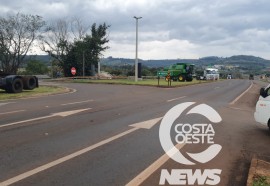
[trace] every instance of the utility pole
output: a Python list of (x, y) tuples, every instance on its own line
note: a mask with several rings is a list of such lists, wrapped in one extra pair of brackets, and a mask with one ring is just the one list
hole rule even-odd
[(143, 17), (138, 17), (134, 16), (134, 17), (136, 20), (136, 47), (135, 62), (135, 82), (139, 81), (138, 80), (138, 20), (142, 18)]
[(85, 75), (85, 51), (83, 49), (83, 78)]

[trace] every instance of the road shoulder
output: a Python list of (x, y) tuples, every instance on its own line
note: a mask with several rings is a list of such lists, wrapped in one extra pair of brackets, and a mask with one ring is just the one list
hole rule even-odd
[[(254, 180), (263, 179), (269, 183), (270, 175), (270, 162), (266, 161), (265, 159), (259, 158), (255, 155), (252, 159), (250, 164), (247, 181), (247, 186), (251, 186), (254, 185)], [(241, 98), (236, 101), (233, 105), (241, 109), (254, 111), (255, 109), (256, 103), (259, 98), (259, 91), (262, 86), (262, 84), (255, 82), (246, 93), (241, 96)]]

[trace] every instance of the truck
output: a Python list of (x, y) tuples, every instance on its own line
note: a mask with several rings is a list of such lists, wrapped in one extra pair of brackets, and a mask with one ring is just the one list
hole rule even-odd
[(194, 68), (195, 65), (194, 64), (184, 63), (178, 63), (174, 64), (169, 66), (170, 67), (165, 67), (163, 71), (158, 71), (157, 74), (158, 77), (164, 77), (166, 81), (170, 80), (170, 79), (174, 81), (182, 81), (180, 82), (187, 81), (191, 81), (193, 80)]
[(219, 78), (219, 74), (218, 69), (214, 68), (206, 68), (204, 71), (204, 79), (207, 80), (218, 80)]
[(0, 89), (2, 89), (9, 93), (19, 93), (23, 91), (24, 90), (32, 90), (35, 88), (39, 87), (38, 78), (35, 76), (25, 75), (27, 76), (15, 75), (7, 74), (0, 71)]

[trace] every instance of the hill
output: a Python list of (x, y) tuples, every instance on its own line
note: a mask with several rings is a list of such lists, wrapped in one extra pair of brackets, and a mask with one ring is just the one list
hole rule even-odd
[[(205, 57), (198, 59), (174, 59), (154, 60), (138, 60), (144, 65), (150, 67), (162, 67), (177, 63), (192, 63), (196, 65), (202, 66), (209, 65), (236, 65), (241, 66), (245, 65), (252, 66), (254, 65), (264, 67), (269, 67), (270, 65), (270, 60), (267, 60), (259, 57), (242, 55), (238, 55), (236, 56), (232, 56), (227, 58), (223, 58), (215, 56)], [(134, 64), (134, 59), (116, 58), (110, 57), (102, 60), (102, 64), (107, 65), (115, 66), (132, 65)]]
[[(143, 60), (139, 59), (143, 66), (151, 68), (156, 68), (165, 67), (177, 63), (190, 63), (195, 64), (197, 68), (208, 66), (220, 65), (221, 66), (234, 67), (243, 72), (252, 73), (267, 73), (268, 69), (270, 69), (270, 61), (259, 57), (244, 55), (234, 55), (236, 56), (226, 57), (226, 58), (215, 56), (209, 56), (198, 59), (172, 59), (150, 60)], [(101, 64), (107, 66), (127, 66), (134, 65), (134, 59), (108, 57), (101, 59)], [(46, 55), (33, 55), (31, 56), (27, 56), (26, 60), (34, 59), (45, 62), (48, 66), (50, 63), (50, 56)]]

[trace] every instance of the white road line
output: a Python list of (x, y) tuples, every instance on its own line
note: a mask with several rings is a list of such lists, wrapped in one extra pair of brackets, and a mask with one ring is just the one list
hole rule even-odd
[(27, 110), (18, 110), (16, 111), (12, 111), (8, 112), (0, 113), (0, 115), (10, 114), (14, 113), (23, 112)]
[(0, 103), (0, 106), (2, 106), (13, 103), (17, 103), (15, 102), (6, 102), (4, 103)]
[(183, 96), (181, 97), (176, 98), (168, 100), (166, 101), (169, 102), (170, 102), (181, 99), (186, 97), (187, 96)]
[(230, 103), (230, 105), (236, 104), (234, 103), (236, 102), (246, 93), (252, 88), (253, 84), (253, 82), (252, 82), (248, 89), (247, 89), (241, 94)]
[(63, 104), (60, 105), (62, 106), (70, 105), (83, 103), (89, 102), (92, 102), (94, 100), (84, 100), (86, 101), (74, 102)]
[(86, 108), (88, 109), (84, 109), (76, 110), (68, 111), (56, 113), (54, 113), (48, 116), (45, 116), (31, 119), (20, 121), (7, 124), (1, 125), (0, 124), (0, 128), (6, 127), (14, 125), (16, 125), (29, 122), (36, 121), (49, 118), (57, 116), (65, 117), (70, 115), (78, 113), (84, 111), (91, 109), (92, 108)]
[[(159, 168), (171, 158), (166, 153), (163, 155), (148, 167), (133, 179), (128, 183), (127, 182), (126, 186), (137, 186), (141, 184), (149, 177)], [(168, 153), (172, 156), (177, 152), (173, 147)], [(178, 144), (175, 146), (178, 150), (179, 149), (183, 148), (185, 144)]]
[(213, 89), (219, 89), (221, 87), (216, 87)]
[[(120, 138), (137, 130), (142, 128), (147, 129), (149, 129), (155, 125), (161, 118), (157, 118), (143, 122), (138, 123), (131, 125), (133, 128), (130, 129), (114, 136), (107, 139), (101, 141), (95, 144), (78, 151), (46, 164), (26, 172), (14, 177), (0, 183), (0, 185), (4, 185), (7, 186), (12, 184), (43, 171), (67, 161), (90, 151), (101, 146)], [(145, 123), (145, 127), (144, 125)]]

